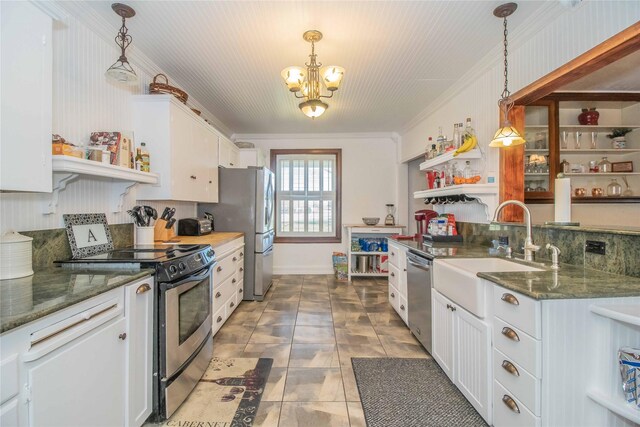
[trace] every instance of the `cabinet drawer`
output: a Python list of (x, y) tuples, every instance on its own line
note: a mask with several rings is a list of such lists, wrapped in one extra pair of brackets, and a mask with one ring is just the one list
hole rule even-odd
[(225, 306), (225, 317), (228, 318), (233, 312), (237, 307), (238, 301), (235, 291), (234, 294), (226, 301)]
[(389, 284), (393, 286), (397, 289), (399, 289), (400, 279), (400, 271), (397, 267), (393, 265), (389, 265)]
[[(508, 324), (494, 316), (493, 339), (494, 347), (522, 367), (531, 373), (535, 378), (541, 378), (541, 350), (542, 346), (541, 341), (535, 339), (521, 330), (512, 325)], [(513, 339), (508, 336), (513, 336)]]
[[(538, 427), (542, 424), (540, 418), (535, 416), (521, 401), (514, 396), (497, 381), (493, 382), (493, 423), (494, 427)], [(514, 409), (511, 409), (508, 402), (514, 405)]]
[(395, 287), (390, 284), (388, 288), (388, 298), (389, 302), (396, 311), (399, 312), (399, 306), (400, 296), (398, 291)]
[(394, 266), (399, 267), (399, 256), (400, 250), (397, 246), (390, 244), (388, 246), (388, 257), (389, 255), (388, 261), (390, 266)]
[(236, 292), (236, 286), (233, 280), (236, 280), (234, 275), (226, 279), (220, 286), (216, 286), (213, 290), (213, 312), (217, 312), (221, 307), (224, 307), (225, 302), (232, 296), (234, 296)]
[(541, 306), (540, 302), (513, 291), (507, 289), (500, 286), (493, 285), (493, 297), (494, 315), (515, 326), (533, 337), (537, 339), (541, 339)]
[(398, 310), (397, 310), (401, 317), (405, 323), (406, 324), (408, 324), (408, 310), (406, 298), (404, 296), (400, 295), (399, 299)]
[(236, 271), (236, 264), (233, 260), (233, 256), (230, 255), (218, 260), (218, 264), (214, 268), (214, 288), (216, 287)]
[(19, 391), (18, 386), (18, 358), (16, 353), (13, 356), (7, 357), (0, 362), (0, 403), (3, 403), (12, 397), (18, 394)]
[(0, 426), (7, 427), (16, 427), (20, 426), (18, 412), (18, 399), (17, 397), (7, 402), (0, 406)]
[(240, 266), (244, 265), (244, 248), (239, 248), (241, 249), (236, 250), (231, 256), (232, 261), (237, 264), (236, 265), (236, 266)]
[(520, 401), (535, 415), (540, 416), (540, 393), (541, 381), (533, 376), (520, 365), (510, 358), (494, 348), (493, 353), (493, 367), (494, 379), (498, 381), (508, 390), (510, 395), (517, 398)]
[(215, 335), (222, 326), (224, 323), (226, 319), (225, 314), (225, 307), (223, 304), (214, 314), (212, 317), (212, 336), (216, 336)]
[(239, 280), (239, 281), (236, 286), (236, 294), (238, 305), (242, 302), (243, 298), (244, 287), (244, 283), (243, 280)]

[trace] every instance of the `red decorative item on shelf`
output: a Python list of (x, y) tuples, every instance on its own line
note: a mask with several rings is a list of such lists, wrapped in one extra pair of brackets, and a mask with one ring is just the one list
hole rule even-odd
[(582, 112), (578, 117), (579, 125), (598, 125), (598, 121), (600, 113), (594, 108), (587, 109), (583, 107)]

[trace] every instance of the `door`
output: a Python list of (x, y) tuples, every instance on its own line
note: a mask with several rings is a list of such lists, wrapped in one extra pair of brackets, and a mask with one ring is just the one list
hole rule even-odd
[(491, 335), (489, 325), (457, 305), (455, 313), (456, 318), (454, 327), (456, 340), (454, 344), (456, 364), (455, 372), (457, 386), (469, 401), (486, 421), (491, 424), (490, 414), (491, 396), (491, 366), (490, 355)]
[(275, 192), (275, 181), (273, 172), (266, 168), (261, 168), (257, 170), (256, 192), (256, 233), (265, 233), (274, 229), (275, 213), (274, 214), (275, 206), (274, 198)]
[(436, 361), (451, 380), (454, 381), (454, 315), (451, 309), (453, 303), (433, 289), (432, 296), (432, 301), (433, 323), (432, 328), (433, 342), (432, 355)]
[(255, 254), (255, 284), (254, 293), (256, 300), (261, 301), (264, 297), (272, 283), (273, 273), (273, 246), (272, 246), (264, 252)]
[(29, 426), (101, 426), (110, 427), (125, 424), (125, 400), (122, 393), (125, 388), (125, 368), (126, 338), (122, 336), (126, 329), (126, 319), (122, 317), (118, 321), (101, 326), (37, 360), (25, 364), (31, 394), (29, 404)]

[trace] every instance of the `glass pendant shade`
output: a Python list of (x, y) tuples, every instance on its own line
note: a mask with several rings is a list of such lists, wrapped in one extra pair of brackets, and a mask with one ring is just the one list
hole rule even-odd
[(489, 145), (489, 147), (499, 148), (506, 147), (521, 145), (525, 143), (525, 140), (519, 133), (511, 124), (507, 122), (502, 127), (498, 129)]
[(288, 88), (292, 92), (296, 92), (300, 90), (302, 85), (304, 81), (306, 72), (304, 68), (300, 67), (292, 66), (284, 69), (281, 73), (281, 75), (285, 82)]
[(316, 99), (312, 99), (299, 104), (299, 107), (305, 115), (311, 118), (319, 117), (325, 112), (328, 107), (326, 103)]
[(138, 82), (138, 78), (135, 72), (125, 57), (124, 62), (121, 58), (109, 68), (105, 73), (107, 77), (120, 83), (132, 85), (136, 84)]
[(343, 67), (335, 66), (328, 66), (321, 68), (320, 73), (327, 89), (331, 91), (334, 91), (338, 89), (344, 75), (345, 71)]

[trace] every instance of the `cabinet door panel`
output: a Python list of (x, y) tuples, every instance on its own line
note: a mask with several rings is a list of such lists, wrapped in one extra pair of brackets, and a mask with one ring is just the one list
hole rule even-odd
[(195, 181), (197, 177), (197, 167), (194, 167), (194, 153), (195, 151), (193, 133), (193, 119), (188, 116), (187, 113), (172, 105), (171, 108), (171, 154), (172, 152), (171, 165), (172, 194), (174, 200), (195, 201), (197, 196)]
[(453, 327), (454, 320), (453, 313), (446, 307), (453, 303), (434, 290), (432, 294), (432, 313), (433, 318), (432, 327), (433, 351), (432, 355), (449, 378), (454, 381), (455, 372), (454, 371), (454, 331)]
[(119, 337), (126, 329), (125, 318), (121, 319), (106, 326), (102, 326), (39, 360), (26, 364), (28, 380), (31, 391), (31, 400), (29, 404), (29, 425), (34, 426), (54, 425), (75, 426), (103, 426), (107, 427), (124, 424), (124, 402), (123, 395), (125, 380), (125, 356), (126, 344)]
[(490, 326), (458, 306), (456, 310), (455, 332), (456, 340), (455, 346), (456, 360), (456, 384), (465, 396), (485, 420), (490, 424), (491, 402), (490, 386), (491, 382), (490, 348), (491, 344)]

